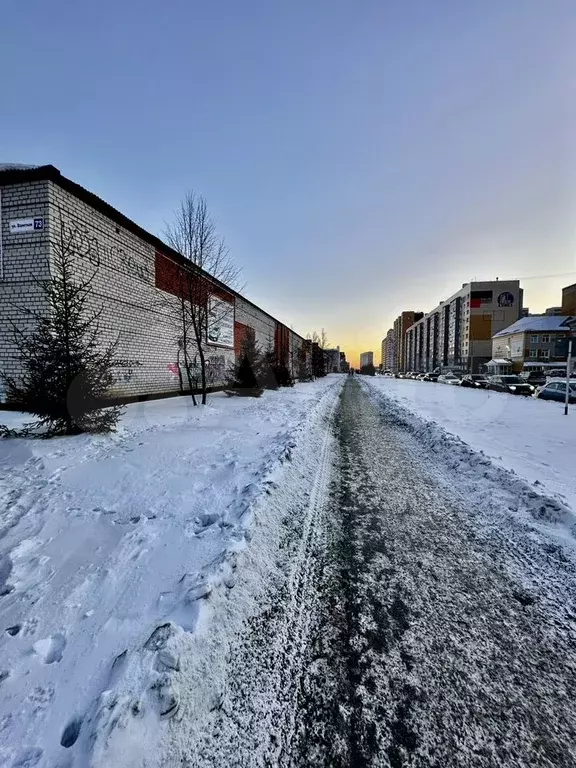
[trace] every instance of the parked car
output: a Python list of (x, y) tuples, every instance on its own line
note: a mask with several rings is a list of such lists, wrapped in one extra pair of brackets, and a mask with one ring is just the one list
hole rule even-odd
[(444, 384), (458, 385), (460, 380), (455, 374), (451, 373), (440, 374), (437, 381)]
[(528, 371), (521, 374), (522, 380), (536, 387), (542, 386), (546, 383), (547, 377), (545, 372), (541, 371)]
[(427, 374), (423, 373), (419, 373), (421, 374), (417, 374), (417, 375), (415, 378), (420, 381), (424, 380), (424, 379)]
[(529, 396), (533, 394), (535, 390), (535, 386), (522, 381), (518, 375), (501, 375), (499, 376), (491, 376), (489, 380), (489, 389), (496, 391), (505, 392), (516, 395), (524, 395)]
[(433, 382), (437, 382), (439, 377), (439, 373), (425, 373), (423, 377), (422, 381)]
[[(534, 397), (545, 400), (552, 400), (561, 402), (565, 402), (566, 394), (566, 380), (553, 380), (548, 382), (534, 393)], [(569, 387), (569, 404), (576, 404), (576, 382), (571, 381)]]
[(460, 381), (460, 386), (468, 388), (480, 388), (484, 389), (488, 388), (489, 384), (488, 378), (483, 374), (466, 374)]

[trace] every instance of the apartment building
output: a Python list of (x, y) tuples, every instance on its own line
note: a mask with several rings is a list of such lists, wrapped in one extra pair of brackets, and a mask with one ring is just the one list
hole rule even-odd
[(576, 316), (576, 283), (575, 283), (562, 289), (562, 315), (567, 316)]
[(483, 365), (492, 358), (492, 337), (519, 319), (522, 314), (523, 293), (518, 280), (510, 281), (489, 281), (465, 283), (459, 290), (411, 325), (405, 333), (405, 369), (424, 372), (439, 369), (450, 369), (475, 372), (482, 370)]
[(411, 370), (408, 366), (406, 331), (416, 322), (424, 316), (424, 312), (404, 311), (396, 319), (393, 326), (394, 344), (394, 367), (391, 369), (393, 373), (404, 372)]
[(374, 352), (370, 351), (366, 352), (360, 354), (360, 369), (366, 366), (373, 365)]
[(396, 367), (396, 350), (394, 329), (392, 328), (388, 330), (385, 341), (386, 341), (386, 354), (384, 360), (384, 369), (393, 372)]

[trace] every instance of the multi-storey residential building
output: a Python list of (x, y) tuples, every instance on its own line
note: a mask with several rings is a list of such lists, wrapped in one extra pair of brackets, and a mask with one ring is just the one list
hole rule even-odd
[(386, 338), (384, 338), (381, 343), (381, 364), (380, 366), (382, 370), (386, 370), (386, 364), (385, 366), (386, 358)]
[(370, 352), (365, 352), (360, 354), (360, 368), (367, 366), (373, 365), (373, 359), (374, 355), (372, 351), (368, 351)]
[(388, 330), (385, 341), (386, 341), (386, 346), (385, 369), (394, 372), (396, 368), (396, 353), (394, 329), (392, 328)]
[(524, 369), (544, 370), (548, 368), (566, 368), (567, 352), (559, 347), (558, 341), (570, 335), (569, 316), (546, 315), (523, 317), (508, 327), (495, 334), (492, 340), (492, 358), (496, 366), (509, 365), (511, 370), (518, 372)]
[(575, 283), (562, 289), (562, 314), (565, 316), (576, 316), (576, 283)]
[(392, 370), (393, 373), (400, 372), (405, 372), (409, 369), (407, 365), (407, 353), (406, 332), (409, 327), (423, 317), (424, 312), (404, 311), (396, 319), (393, 326), (394, 340), (394, 364)]
[(518, 281), (492, 281), (467, 283), (458, 291), (408, 328), (405, 341), (407, 370), (430, 371), (437, 369), (450, 369), (477, 372), (491, 359), (493, 335), (515, 322), (521, 315), (523, 294)]

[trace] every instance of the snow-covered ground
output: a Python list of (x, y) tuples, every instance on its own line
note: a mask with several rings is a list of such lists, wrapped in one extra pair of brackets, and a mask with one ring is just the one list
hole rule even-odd
[[(93, 765), (109, 768), (143, 765), (144, 755), (152, 756), (163, 717), (171, 716), (180, 699), (171, 677), (180, 663), (173, 648), (211, 621), (206, 596), (233, 587), (238, 556), (249, 545), (253, 512), (280, 468), (319, 415), (335, 404), (344, 377), (330, 376), (326, 379), (267, 394), (256, 400), (213, 395), (207, 407), (194, 409), (186, 397), (129, 406), (116, 435), (38, 440), (2, 440), (0, 448), (0, 764), (17, 768), (44, 766), (52, 768)], [(23, 422), (19, 414), (0, 413), (0, 422), (13, 426)]]
[(428, 422), (435, 422), (448, 433), (456, 436), (469, 445), (474, 451), (483, 453), (495, 464), (515, 473), (528, 483), (540, 485), (540, 491), (559, 499), (576, 513), (576, 406), (571, 406), (568, 416), (564, 416), (564, 406), (558, 403), (482, 390), (475, 390), (442, 384), (380, 377), (361, 377), (361, 381)]

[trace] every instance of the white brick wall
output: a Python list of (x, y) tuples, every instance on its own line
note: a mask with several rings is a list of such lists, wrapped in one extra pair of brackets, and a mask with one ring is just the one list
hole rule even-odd
[[(45, 301), (41, 290), (36, 281), (47, 278), (49, 274), (49, 250), (47, 229), (30, 233), (10, 234), (10, 221), (15, 219), (39, 217), (48, 218), (48, 182), (34, 182), (26, 184), (0, 187), (2, 255), (2, 273), (0, 277), (0, 371), (8, 375), (18, 375), (20, 368), (14, 338), (13, 324), (22, 329), (30, 326), (30, 311), (41, 313), (45, 312)], [(3, 398), (3, 387), (0, 381), (0, 402)]]
[[(21, 326), (24, 317), (11, 304), (15, 302), (43, 311), (42, 295), (33, 278), (47, 277), (59, 246), (62, 230), (65, 243), (73, 241), (80, 275), (87, 278), (93, 275), (92, 292), (89, 303), (92, 310), (101, 311), (100, 324), (104, 341), (119, 340), (118, 356), (132, 359), (141, 363), (129, 369), (119, 368), (113, 395), (133, 397), (179, 391), (179, 379), (168, 368), (177, 361), (177, 341), (181, 333), (178, 322), (172, 319), (178, 314), (178, 299), (155, 288), (155, 248), (53, 182), (33, 182), (2, 188), (2, 225), (4, 261), (4, 280), (0, 282), (0, 369), (17, 374), (18, 364), (11, 338), (9, 319)], [(276, 320), (238, 296), (235, 303), (235, 320), (255, 329), (257, 339), (263, 349), (274, 343)], [(226, 371), (233, 362), (234, 350), (218, 347), (207, 347), (207, 358), (214, 373), (209, 383), (214, 386), (223, 384)], [(42, 216), (45, 220), (45, 231), (31, 234), (9, 235), (9, 219)], [(301, 341), (298, 335), (290, 332), (291, 345), (296, 349)], [(194, 358), (197, 348), (189, 343), (189, 357)]]

